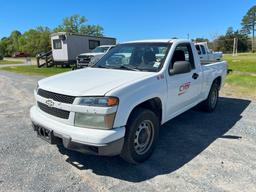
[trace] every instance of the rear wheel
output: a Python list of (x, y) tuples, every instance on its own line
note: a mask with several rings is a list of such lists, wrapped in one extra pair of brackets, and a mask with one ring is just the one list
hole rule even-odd
[(200, 108), (204, 111), (209, 112), (213, 112), (215, 109), (218, 103), (219, 97), (219, 85), (215, 82), (214, 82), (211, 88), (208, 96), (207, 99), (200, 104)]
[(126, 131), (124, 145), (121, 153), (121, 157), (125, 160), (129, 162), (134, 164), (142, 162), (149, 158), (153, 151), (158, 137), (159, 127), (159, 120), (155, 113), (147, 109), (139, 108), (137, 108), (131, 115), (129, 119), (126, 127)]

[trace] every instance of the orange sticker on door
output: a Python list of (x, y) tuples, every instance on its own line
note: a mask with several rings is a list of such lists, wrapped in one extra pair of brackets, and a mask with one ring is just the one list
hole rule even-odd
[(190, 85), (190, 82), (187, 82), (183, 84), (179, 87), (179, 93), (178, 94), (179, 96), (185, 93), (187, 93), (185, 92), (189, 89)]

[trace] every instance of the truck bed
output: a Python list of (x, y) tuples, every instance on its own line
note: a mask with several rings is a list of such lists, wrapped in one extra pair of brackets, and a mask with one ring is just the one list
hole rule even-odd
[(209, 91), (208, 89), (212, 86), (210, 86), (213, 81), (213, 78), (220, 76), (222, 77), (223, 81), (221, 82), (221, 86), (225, 85), (224, 84), (225, 77), (227, 73), (227, 62), (225, 61), (222, 61), (218, 62), (214, 62), (202, 64), (202, 70), (204, 75), (203, 89), (204, 91), (202, 92), (208, 93)]
[[(217, 62), (215, 61), (206, 61), (208, 62), (204, 61), (201, 61), (201, 65), (207, 65), (212, 64)], [(217, 63), (221, 62), (223, 61), (220, 61)]]

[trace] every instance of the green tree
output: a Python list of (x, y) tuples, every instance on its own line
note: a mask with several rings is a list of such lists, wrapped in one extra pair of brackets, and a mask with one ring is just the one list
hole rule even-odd
[(50, 42), (50, 29), (46, 27), (42, 27), (40, 26), (35, 29), (31, 29), (27, 31), (21, 36), (19, 40), (20, 48), (21, 51), (30, 53), (33, 57), (34, 56), (39, 53), (48, 51), (51, 49)]
[(209, 39), (205, 38), (195, 38), (197, 39), (192, 39), (192, 41), (197, 42), (209, 42)]
[(2, 48), (2, 53), (3, 51), (4, 56), (10, 56), (12, 55), (14, 50), (13, 51), (13, 47), (11, 39), (8, 37), (4, 37), (3, 39), (2, 37), (0, 44)]
[(103, 36), (103, 27), (102, 27), (99, 25), (86, 25), (87, 19), (83, 16), (78, 15), (80, 14), (76, 14), (69, 17), (65, 17), (63, 20), (62, 24), (58, 26), (58, 27), (54, 29), (54, 32), (66, 32), (82, 34), (86, 35), (97, 36)]
[(3, 60), (4, 54), (4, 49), (2, 45), (0, 43), (0, 60)]
[(17, 31), (13, 31), (9, 37), (5, 37), (1, 39), (0, 44), (2, 50), (1, 51), (4, 56), (10, 56), (15, 52), (19, 50), (19, 39), (21, 36), (21, 32), (20, 32), (16, 30)]
[(17, 51), (19, 50), (19, 39), (22, 34), (20, 33), (22, 32), (20, 32), (16, 30), (17, 31), (13, 31), (10, 36), (11, 42), (12, 40), (13, 48), (16, 52)]
[(256, 27), (255, 29), (256, 21), (256, 5), (252, 7), (251, 7), (243, 18), (241, 23), (242, 27), (242, 29), (245, 33), (250, 34), (252, 34), (252, 50), (254, 53), (254, 43), (255, 33)]
[(238, 40), (238, 51), (240, 52), (244, 52), (248, 51), (249, 47), (248, 42), (248, 36), (242, 32), (238, 30), (234, 31), (235, 30), (231, 27), (230, 26), (227, 30), (226, 34), (218, 37), (218, 38), (213, 41), (212, 45), (214, 50), (217, 50), (222, 51), (226, 53), (231, 53), (233, 50), (233, 46), (234, 38), (237, 38)]
[(83, 34), (93, 36), (99, 37), (103, 36), (103, 27), (102, 27), (99, 25), (85, 25), (87, 26), (82, 26), (80, 30), (80, 33)]

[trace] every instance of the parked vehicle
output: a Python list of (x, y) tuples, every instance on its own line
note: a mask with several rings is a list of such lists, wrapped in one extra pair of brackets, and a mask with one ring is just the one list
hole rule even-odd
[(98, 62), (94, 66), (53, 76), (39, 81), (35, 91), (36, 105), (31, 108), (30, 114), (34, 129), (41, 138), (52, 144), (63, 144), (66, 148), (90, 154), (111, 156), (120, 154), (127, 161), (133, 163), (141, 163), (150, 157), (157, 142), (160, 126), (173, 118), (199, 104), (204, 111), (211, 112), (215, 110), (218, 102), (219, 91), (225, 81), (227, 64), (225, 61), (201, 65), (197, 51), (193, 43), (187, 40), (173, 40), (150, 40), (129, 42), (117, 45)]
[(103, 45), (98, 47), (97, 47), (89, 53), (83, 53), (77, 56), (77, 63), (76, 68), (82, 68), (87, 67), (91, 65), (93, 65), (101, 59), (110, 49), (114, 47), (114, 45)]
[(206, 63), (206, 64), (210, 62), (220, 61), (223, 55), (223, 53), (221, 52), (214, 52), (208, 48), (207, 42), (203, 42), (199, 43), (195, 43), (195, 46), (198, 52), (200, 59), (202, 63)]
[(27, 53), (23, 52), (15, 52), (12, 56), (13, 58), (22, 57), (28, 57), (31, 56)]
[(92, 51), (92, 50), (101, 45), (114, 45), (116, 44), (116, 40), (115, 38), (105, 37), (96, 37), (84, 35), (70, 33), (64, 32), (57, 32), (59, 33), (54, 33), (51, 35), (52, 55), (54, 64), (64, 65), (75, 64), (76, 62), (76, 58), (79, 54)]

